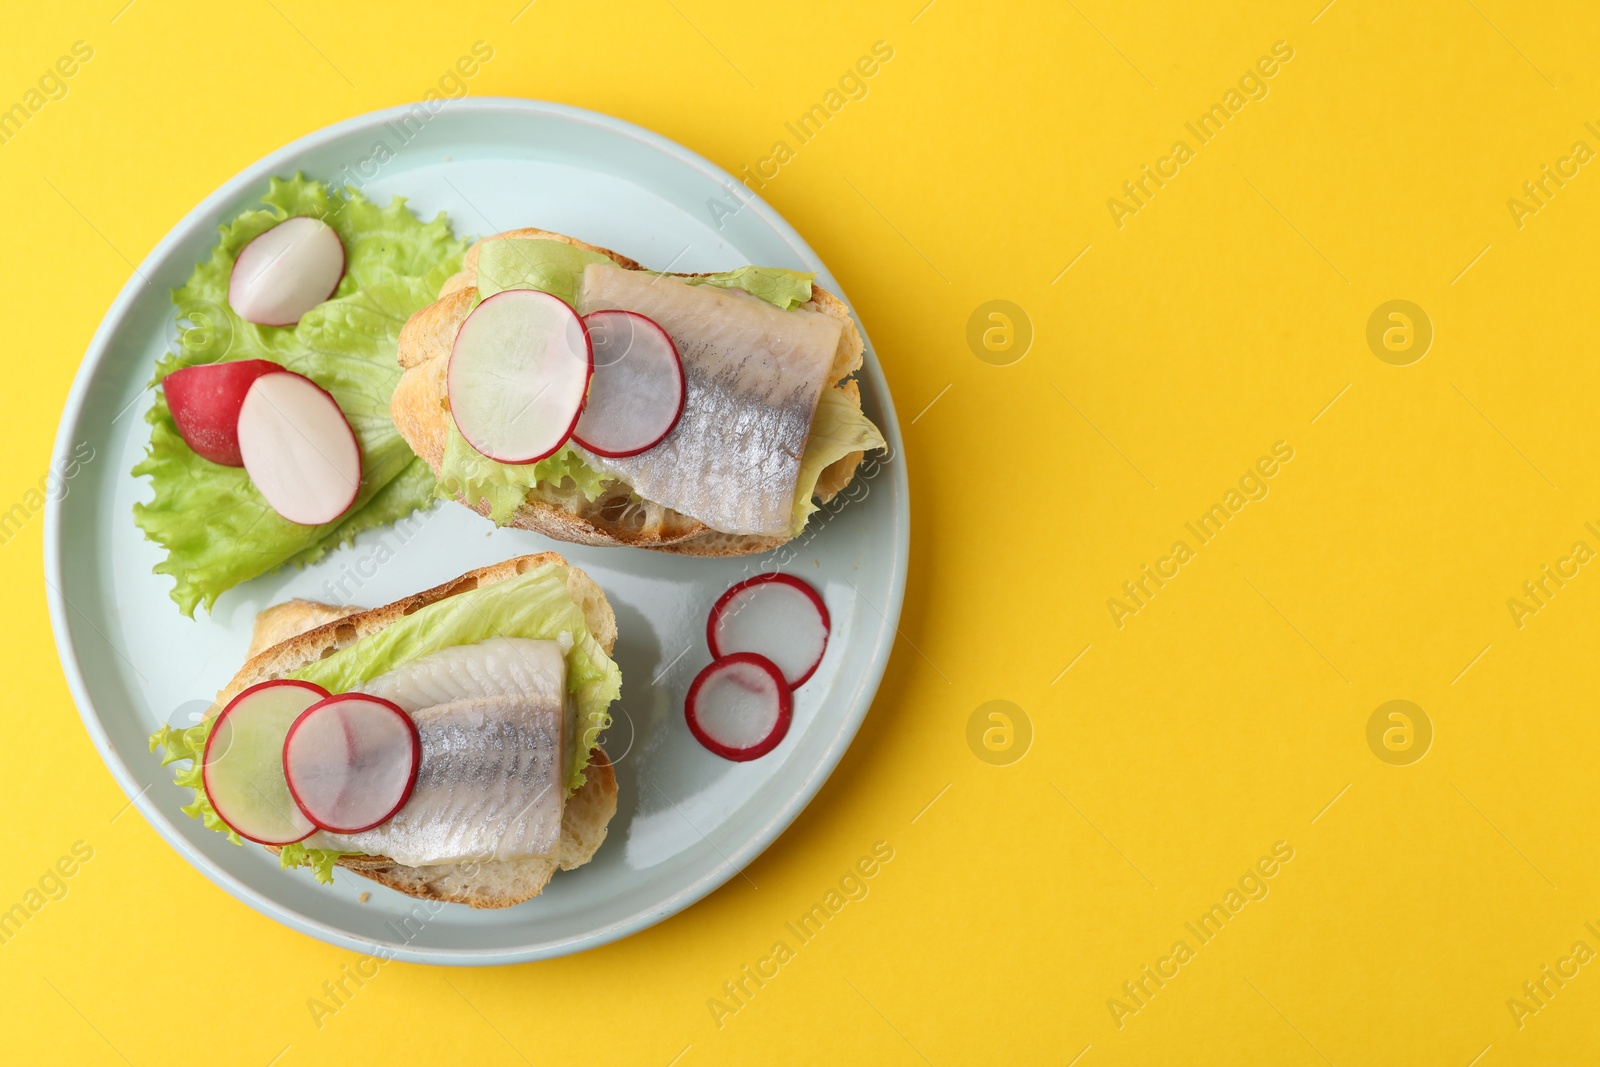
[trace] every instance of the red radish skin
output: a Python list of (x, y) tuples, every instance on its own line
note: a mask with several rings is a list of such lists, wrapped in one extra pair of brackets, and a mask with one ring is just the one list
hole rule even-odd
[(553, 455), (569, 440), (580, 418), (594, 368), (593, 346), (582, 318), (562, 299), (535, 289), (512, 289), (489, 296), (470, 313), (456, 336), (446, 373), (447, 397), (453, 421), (465, 440), (478, 452), (498, 462), (516, 465), (534, 463)]
[[(284, 845), (303, 840), (317, 829), (305, 818), (286, 791), (284, 797), (290, 807), (279, 812), (274, 805), (261, 825), (253, 825), (236, 806), (275, 792), (274, 783), (259, 783), (247, 786), (235, 781), (229, 789), (228, 768), (223, 764), (231, 749), (220, 751), (219, 738), (226, 738), (237, 745), (229, 724), (237, 724), (243, 716), (264, 713), (269, 716), (290, 717), (284, 735), (302, 706), (312, 706), (328, 697), (327, 690), (312, 683), (292, 680), (272, 680), (251, 686), (239, 694), (221, 711), (212, 726), (201, 756), (203, 790), (214, 811), (238, 836), (263, 845)], [(268, 759), (264, 765), (281, 773), (281, 766)], [(275, 821), (281, 826), (265, 826)], [(270, 719), (264, 725), (271, 729)]]
[[(765, 657), (752, 653), (736, 653), (715, 660), (700, 672), (691, 684), (685, 702), (686, 722), (691, 732), (704, 747), (716, 755), (734, 762), (744, 762), (756, 759), (772, 751), (786, 736), (792, 722), (793, 710), (792, 692), (778, 667)], [(773, 721), (763, 734), (752, 743), (740, 745), (727, 736), (715, 736), (714, 709), (701, 704), (717, 698), (717, 686), (734, 685), (734, 699), (760, 699), (769, 694), (774, 705)]]
[(282, 518), (300, 525), (323, 525), (344, 516), (358, 497), (363, 473), (359, 442), (333, 396), (307, 377), (281, 370), (260, 376), (252, 384), (239, 411), (238, 434), (242, 463), (255, 487)]
[[(706, 628), (707, 642), (714, 659), (738, 652), (753, 652), (764, 655), (778, 665), (790, 688), (797, 688), (810, 678), (821, 663), (831, 631), (831, 618), (825, 603), (813, 587), (795, 576), (783, 573), (768, 573), (755, 576), (732, 585), (714, 604), (708, 616)], [(765, 641), (751, 639), (753, 634), (729, 634), (725, 631), (730, 624), (736, 625), (741, 613), (752, 611), (748, 598), (761, 595), (763, 591), (788, 595), (814, 608), (821, 632), (808, 642), (789, 640), (793, 631), (784, 633), (781, 640), (770, 637)], [(796, 657), (796, 653), (807, 651), (815, 645), (815, 654)], [(744, 601), (747, 606), (741, 608), (736, 601)]]
[(624, 310), (599, 310), (584, 317), (594, 351), (594, 370), (584, 408), (571, 437), (589, 451), (604, 458), (628, 458), (654, 448), (672, 432), (682, 416), (687, 394), (686, 380), (677, 348), (665, 330), (647, 316)]
[(309, 311), (333, 296), (346, 270), (346, 253), (340, 237), (326, 222), (305, 215), (287, 218), (248, 242), (237, 255), (229, 278), (228, 301), (233, 311), (246, 321), (265, 326), (293, 326)]
[(162, 380), (162, 387), (169, 409), (180, 435), (188, 446), (204, 459), (224, 466), (243, 467), (237, 432), (239, 410), (251, 385), (261, 375), (282, 370), (281, 366), (270, 361), (257, 359), (195, 365), (175, 371)]
[[(361, 833), (384, 824), (403, 808), (414, 790), (422, 758), (420, 736), (411, 717), (395, 703), (358, 692), (329, 697), (304, 710), (289, 728), (281, 755), (289, 792), (305, 817), (321, 830), (339, 834)], [(336, 738), (340, 751), (331, 750)]]

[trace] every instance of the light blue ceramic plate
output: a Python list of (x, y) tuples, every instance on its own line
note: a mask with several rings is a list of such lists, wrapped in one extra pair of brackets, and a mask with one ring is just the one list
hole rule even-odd
[[(697, 560), (631, 550), (582, 548), (492, 526), (455, 504), (442, 504), (405, 531), (374, 532), (308, 569), (265, 577), (224, 594), (212, 616), (188, 620), (168, 597), (170, 579), (150, 573), (161, 554), (135, 529), (130, 510), (150, 489), (128, 473), (144, 449), (151, 368), (174, 334), (170, 291), (210, 252), (218, 224), (253, 204), (275, 174), (355, 181), (378, 203), (399, 193), (425, 218), (445, 209), (459, 234), (481, 235), (528, 224), (576, 235), (661, 269), (707, 271), (754, 263), (817, 271), (821, 285), (841, 293), (825, 266), (792, 228), (721, 169), (673, 142), (617, 119), (568, 107), (513, 98), (453, 101), (424, 123), (403, 130), (404, 108), (375, 112), (314, 133), (256, 163), (205, 200), (162, 240), (117, 298), (92, 342), (67, 400), (54, 451), (62, 459), (87, 443), (94, 455), (46, 512), (45, 563), (52, 623), (65, 672), (87, 728), (114, 776), (150, 823), (190, 862), (237, 899), (298, 931), (360, 951), (384, 946), (395, 958), (449, 964), (513, 963), (574, 952), (628, 935), (686, 908), (729, 879), (777, 838), (821, 787), (862, 723), (887, 662), (902, 602), (909, 550), (907, 484), (892, 401), (869, 342), (861, 381), (865, 407), (892, 445), (892, 456), (852, 491), (856, 498), (820, 517), (786, 566), (822, 591), (835, 626), (822, 667), (798, 694), (793, 729), (774, 753), (745, 765), (725, 762), (699, 747), (683, 725), (682, 701), (689, 682), (707, 661), (703, 621), (716, 596), (767, 559)], [(605, 745), (619, 768), (619, 811), (594, 862), (574, 872), (559, 872), (542, 897), (492, 913), (421, 904), (341, 870), (333, 887), (318, 886), (306, 871), (282, 872), (264, 849), (231, 845), (178, 811), (185, 797), (147, 749), (146, 738), (161, 722), (190, 723), (240, 666), (255, 612), (290, 596), (378, 605), (515, 554), (554, 548), (585, 568), (607, 591), (618, 616), (624, 691)]]

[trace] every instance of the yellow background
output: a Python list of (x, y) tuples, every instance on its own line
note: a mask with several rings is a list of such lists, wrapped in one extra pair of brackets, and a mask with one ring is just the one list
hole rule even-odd
[[(96, 54), (0, 154), (0, 319), (7, 331), (0, 500), (19, 501), (45, 470), (59, 410), (92, 331), (135, 264), (194, 203), (261, 154), (331, 121), (419, 97), (477, 40), (496, 49), (470, 92), (543, 98), (599, 109), (658, 130), (731, 169), (754, 162), (878, 40), (895, 56), (763, 192), (832, 266), (874, 339), (901, 414), (914, 501), (913, 554), (902, 638), (861, 736), (813, 805), (748, 872), (688, 911), (628, 940), (556, 962), (472, 972), (392, 963), (319, 1029), (306, 1002), (356, 957), (271, 923), (204, 881), (131, 812), (94, 753), (56, 667), (40, 575), (41, 518), (0, 549), (0, 641), (12, 688), (1, 770), (0, 906), (10, 906), (80, 839), (95, 856), (0, 954), (5, 1059), (81, 1063), (344, 1063), (383, 1053), (486, 1063), (1042, 1063), (1525, 1064), (1591, 1061), (1600, 1051), (1600, 963), (1590, 962), (1520, 1028), (1505, 1003), (1600, 925), (1596, 693), (1600, 568), (1592, 562), (1519, 628), (1506, 602), (1600, 524), (1593, 266), (1600, 233), (1600, 176), (1592, 162), (1519, 228), (1505, 202), (1600, 124), (1600, 24), (1581, 6), (1470, 0), (1203, 5), (903, 3), (717, 4), (708, 0), (423, 4), (93, 2), (11, 5), (0, 40), (0, 103), (15, 100), (78, 39)], [(870, 887), (720, 1029), (706, 1005), (879, 840), (895, 850)], [(1295, 50), (1267, 87), (1119, 230), (1105, 202), (1158, 158), (1278, 40)], [(1141, 610), (1116, 627), (1105, 601), (1156, 560), (1278, 440), (1295, 458)], [(1107, 1005), (1280, 840), (1295, 856), (1143, 1009), (1116, 1025)], [(965, 340), (972, 311), (992, 298), (1019, 304), (1036, 330), (1031, 352), (1008, 367), (981, 362)], [(1436, 337), (1420, 363), (1392, 367), (1367, 348), (1367, 317), (1392, 298), (1425, 308)], [(1008, 767), (982, 763), (967, 744), (968, 716), (990, 699), (1012, 700), (1032, 722), (1032, 749)], [(1391, 767), (1367, 747), (1368, 716), (1393, 698), (1424, 708), (1436, 735), (1420, 763)]]

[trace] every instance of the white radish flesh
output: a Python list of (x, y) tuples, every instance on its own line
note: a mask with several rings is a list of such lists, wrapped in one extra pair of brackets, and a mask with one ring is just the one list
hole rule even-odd
[(574, 310), (559, 298), (536, 290), (505, 290), (484, 300), (465, 320), (454, 343), (447, 373), (447, 393), (452, 416), (463, 437), (480, 453), (499, 462), (523, 465), (548, 457), (568, 441), (582, 410), (592, 369), (592, 350), (585, 326)]
[(239, 412), (237, 434), (243, 465), (256, 488), (279, 515), (293, 523), (319, 526), (339, 518), (356, 502), (362, 475), (360, 449), (353, 431), (334, 398), (313, 382), (297, 374), (285, 371), (260, 376), (250, 387)]
[(686, 385), (681, 362), (674, 343), (661, 327), (645, 316), (622, 310), (601, 310), (583, 317), (593, 345), (594, 372), (584, 408), (573, 433), (573, 439), (590, 451), (607, 458), (623, 458), (645, 452), (663, 440), (676, 425), (684, 408)]
[(326, 690), (310, 683), (282, 680), (264, 682), (246, 689), (227, 705), (213, 725), (202, 756), (202, 781), (207, 798), (219, 817), (240, 836), (262, 844), (281, 845), (302, 840), (316, 829), (294, 802), (285, 779), (282, 758), (284, 740), (293, 722), (305, 709), (328, 697)]
[(830, 616), (819, 594), (806, 582), (787, 574), (762, 574), (736, 584), (723, 594), (712, 608), (707, 625), (707, 641), (714, 658), (738, 652), (757, 652), (778, 666), (790, 688), (798, 687), (812, 675), (822, 660), (830, 632)]
[(241, 318), (260, 325), (285, 326), (296, 324), (305, 313), (330, 298), (337, 288), (345, 270), (345, 250), (335, 230), (316, 218), (297, 216), (285, 220), (253, 239), (239, 252), (229, 279), (228, 303)]
[(711, 752), (729, 760), (743, 762), (763, 756), (777, 746), (787, 734), (792, 718), (792, 693), (779, 670), (769, 659), (752, 653), (737, 653), (714, 660), (693, 680), (686, 699), (686, 720), (691, 733)]
[(334, 833), (349, 834), (367, 831), (387, 821), (404, 805), (414, 787), (421, 758), (420, 736), (411, 718), (395, 704), (374, 696), (352, 693), (329, 698), (307, 709), (292, 725), (282, 748), (282, 762), (290, 793), (304, 815), (320, 829)]

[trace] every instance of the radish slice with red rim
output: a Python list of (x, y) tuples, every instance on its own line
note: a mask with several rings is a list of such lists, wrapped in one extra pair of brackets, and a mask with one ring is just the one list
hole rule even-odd
[(258, 377), (283, 370), (280, 365), (267, 360), (250, 359), (197, 365), (176, 370), (163, 379), (161, 385), (171, 415), (181, 437), (194, 452), (211, 462), (232, 467), (243, 467), (238, 438), (238, 418), (245, 396)]
[(276, 371), (253, 381), (238, 412), (238, 452), (252, 483), (278, 515), (302, 526), (320, 526), (344, 515), (362, 489), (362, 449), (335, 399), (321, 385), (292, 371)]
[(383, 824), (402, 808), (413, 790), (421, 762), (421, 744), (417, 728), (408, 714), (392, 702), (366, 694), (350, 693), (327, 698), (306, 709), (292, 724), (282, 747), (281, 761), (290, 794), (305, 816), (321, 830), (343, 834), (359, 833)]
[(237, 434), (242, 463), (254, 486), (282, 518), (301, 525), (322, 525), (341, 517), (356, 501), (362, 477), (361, 451), (353, 430), (333, 397), (308, 378), (283, 370), (258, 376), (249, 388), (239, 410)]
[(287, 326), (296, 324), (305, 314), (331, 297), (343, 277), (346, 263), (345, 249), (336, 231), (320, 219), (297, 215), (281, 222), (251, 240), (238, 254), (230, 275), (227, 299), (232, 310), (246, 321), (260, 325)]
[(778, 667), (764, 656), (742, 651), (715, 660), (698, 674), (688, 690), (685, 710), (688, 727), (697, 740), (712, 753), (738, 763), (755, 759), (774, 749), (785, 738), (792, 720), (792, 693)]
[(754, 652), (774, 662), (791, 688), (798, 687), (811, 677), (822, 660), (830, 632), (830, 615), (821, 597), (807, 582), (786, 573), (760, 574), (730, 587), (712, 607), (707, 623), (707, 641), (714, 658), (740, 652)]
[(686, 397), (686, 381), (677, 348), (663, 328), (646, 316), (623, 310), (600, 310), (583, 317), (593, 346), (594, 372), (586, 402), (572, 435), (575, 441), (598, 456), (621, 459), (639, 454), (656, 446), (674, 429), (682, 413)]
[(532, 464), (553, 454), (570, 439), (583, 407), (593, 367), (592, 345), (582, 319), (561, 298), (536, 290), (504, 290), (485, 299), (464, 321), (454, 343), (447, 370), (447, 394), (452, 416), (464, 439), (480, 453), (501, 463)]
[(290, 727), (305, 709), (329, 697), (326, 690), (312, 683), (276, 679), (251, 686), (234, 698), (215, 719), (202, 754), (202, 785), (214, 812), (239, 836), (261, 844), (284, 845), (304, 839), (316, 828), (293, 800), (283, 771), (282, 750)]

